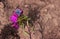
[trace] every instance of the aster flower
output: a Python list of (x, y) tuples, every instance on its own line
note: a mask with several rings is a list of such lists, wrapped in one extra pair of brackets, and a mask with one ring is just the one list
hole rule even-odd
[(17, 22), (17, 18), (19, 18), (13, 15), (11, 16), (10, 17), (10, 21), (13, 23)]
[(10, 17), (10, 21), (13, 22), (17, 22), (17, 18), (24, 12), (22, 10), (17, 8), (12, 14)]
[(17, 24), (18, 17), (14, 15), (13, 14), (10, 18), (10, 20), (13, 24), (11, 25), (16, 29), (20, 28), (19, 27), (18, 22)]
[(19, 27), (18, 23), (14, 23), (12, 26), (14, 27), (12, 28), (18, 29)]
[(18, 18), (23, 12), (22, 10), (17, 8), (12, 14), (10, 17), (10, 21), (13, 23), (13, 27), (16, 29), (18, 29), (19, 26), (17, 22)]

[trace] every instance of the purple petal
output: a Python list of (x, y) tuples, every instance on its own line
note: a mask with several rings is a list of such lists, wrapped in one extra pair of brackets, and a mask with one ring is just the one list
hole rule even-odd
[(18, 29), (19, 27), (18, 23), (14, 23), (13, 26), (13, 28)]
[(10, 17), (10, 21), (13, 22), (17, 22), (17, 17), (13, 15)]

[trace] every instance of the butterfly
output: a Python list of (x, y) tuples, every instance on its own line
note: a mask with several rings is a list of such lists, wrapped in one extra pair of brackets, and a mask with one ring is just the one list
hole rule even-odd
[(17, 8), (14, 12), (19, 16), (24, 12), (20, 9), (18, 8)]

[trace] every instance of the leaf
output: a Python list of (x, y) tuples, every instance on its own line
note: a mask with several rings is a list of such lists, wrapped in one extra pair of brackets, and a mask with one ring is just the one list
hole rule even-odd
[(25, 28), (24, 23), (20, 23), (19, 25), (20, 25), (23, 30)]
[(29, 36), (29, 33), (25, 31), (23, 32), (26, 37), (26, 35)]
[(25, 27), (23, 23), (22, 24), (22, 29), (25, 29)]
[(28, 20), (31, 20), (31, 18), (28, 18)]
[(34, 27), (31, 27), (31, 30), (34, 31)]
[(26, 22), (28, 26), (33, 26), (29, 23), (29, 19), (30, 20), (32, 19), (27, 17), (28, 16), (23, 15), (19, 17), (18, 20), (19, 25), (23, 28), (21, 29), (24, 29)]

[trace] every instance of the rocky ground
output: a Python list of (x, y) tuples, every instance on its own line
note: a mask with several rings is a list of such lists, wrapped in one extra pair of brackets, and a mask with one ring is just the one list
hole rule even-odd
[[(23, 9), (25, 15), (28, 15), (30, 17), (34, 27), (34, 31), (31, 31), (31, 38), (30, 37), (30, 35), (27, 36), (22, 33), (23, 32), (20, 27), (19, 32), (19, 34), (21, 38), (22, 39), (56, 39), (60, 39), (60, 23), (59, 25), (60, 21), (60, 0), (1, 0), (0, 3), (0, 29), (3, 28), (3, 25), (9, 23), (9, 17), (12, 13), (13, 10), (18, 6), (22, 9)], [(27, 30), (27, 29), (26, 28), (26, 30)]]

